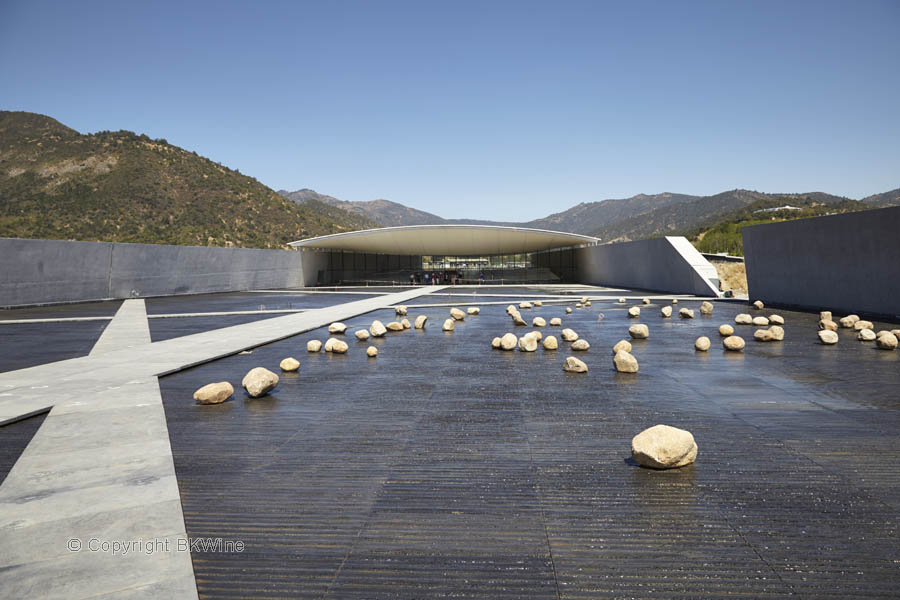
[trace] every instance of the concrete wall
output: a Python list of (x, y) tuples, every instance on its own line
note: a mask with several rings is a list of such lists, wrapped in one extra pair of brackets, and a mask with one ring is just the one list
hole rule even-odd
[(142, 297), (152, 296), (219, 292), (269, 288), (295, 288), (304, 286), (301, 253), (293, 251), (196, 247), (143, 244), (129, 244), (0, 238), (0, 306), (82, 301), (129, 297), (134, 289)]
[(832, 310), (838, 313), (867, 313), (897, 318), (900, 313), (900, 206), (882, 209), (747, 227), (742, 232), (750, 300), (761, 299), (765, 304), (781, 305), (816, 310)]
[(702, 296), (716, 296), (718, 292), (718, 281), (715, 269), (685, 238), (672, 236), (659, 238), (578, 248), (575, 255), (578, 281), (582, 283), (681, 294), (692, 294)]

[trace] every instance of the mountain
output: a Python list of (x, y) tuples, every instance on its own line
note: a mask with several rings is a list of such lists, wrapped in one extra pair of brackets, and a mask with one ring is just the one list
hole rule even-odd
[(900, 206), (900, 188), (879, 194), (872, 195), (862, 199), (863, 202), (872, 206), (882, 208), (892, 206)]
[(311, 201), (319, 201), (352, 213), (355, 213), (373, 221), (387, 226), (437, 224), (447, 223), (448, 221), (438, 216), (411, 208), (401, 204), (382, 199), (360, 202), (351, 202), (320, 194), (310, 189), (303, 189), (293, 192), (279, 190), (279, 194), (301, 205), (305, 204)]
[(284, 248), (286, 243), (300, 238), (376, 226), (367, 219), (326, 204), (297, 205), (252, 178), (165, 141), (127, 131), (82, 134), (49, 117), (33, 113), (0, 111), (0, 236), (12, 237), (272, 248)]

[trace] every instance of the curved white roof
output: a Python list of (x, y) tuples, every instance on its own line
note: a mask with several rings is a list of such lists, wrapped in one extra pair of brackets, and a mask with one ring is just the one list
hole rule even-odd
[(461, 256), (507, 254), (520, 253), (598, 243), (599, 239), (590, 236), (539, 229), (486, 225), (454, 225), (421, 225), (389, 227), (328, 235), (291, 242), (293, 247), (339, 250), (370, 253), (413, 255), (442, 255)]

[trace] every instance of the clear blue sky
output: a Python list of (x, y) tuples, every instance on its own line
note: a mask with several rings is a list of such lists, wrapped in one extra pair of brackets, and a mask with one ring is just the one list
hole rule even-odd
[(348, 200), (390, 199), (444, 216), (528, 220), (589, 201), (666, 191), (706, 195), (738, 187), (768, 191), (825, 191), (855, 198), (900, 187), (900, 1), (650, 2), (346, 2), (56, 2), (0, 0), (0, 108), (45, 113), (80, 131), (128, 129), (170, 141), (253, 176), (274, 189), (310, 188)]

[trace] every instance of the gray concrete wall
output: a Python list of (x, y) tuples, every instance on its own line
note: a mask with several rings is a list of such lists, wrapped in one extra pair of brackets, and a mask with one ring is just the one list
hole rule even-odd
[(882, 209), (747, 227), (742, 230), (746, 269), (751, 300), (760, 299), (765, 303), (817, 310), (832, 310), (838, 313), (867, 313), (897, 318), (900, 313), (900, 206)]
[(615, 287), (620, 287), (679, 294), (692, 294), (702, 296), (714, 296), (718, 294), (716, 269), (683, 237), (670, 236), (659, 238), (578, 248), (575, 257), (578, 281), (582, 283)]
[(296, 288), (304, 286), (301, 253), (294, 251), (214, 248), (144, 244), (129, 244), (0, 238), (0, 306), (82, 301), (129, 297), (134, 289), (141, 297), (234, 291), (268, 288)]

